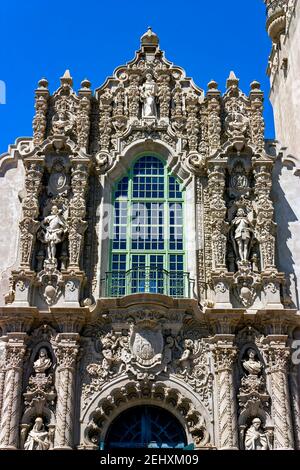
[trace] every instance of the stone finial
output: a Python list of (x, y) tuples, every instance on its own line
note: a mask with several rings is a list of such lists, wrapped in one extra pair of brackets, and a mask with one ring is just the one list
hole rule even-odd
[(81, 84), (81, 88), (84, 89), (90, 89), (91, 85), (91, 83), (88, 79), (84, 78), (86, 79), (82, 80)]
[(48, 80), (45, 78), (43, 78), (39, 80), (38, 85), (38, 89), (47, 89), (48, 87)]
[(258, 81), (254, 81), (250, 84), (251, 90), (256, 91), (260, 91), (261, 87), (260, 83)]
[(157, 35), (153, 32), (151, 27), (149, 26), (147, 31), (143, 35), (141, 38), (141, 45), (144, 46), (158, 46), (159, 44), (159, 39)]
[(239, 83), (239, 79), (238, 79), (233, 71), (231, 71), (226, 83), (226, 85), (227, 89), (232, 87), (234, 86), (238, 87)]
[(67, 69), (64, 74), (60, 79), (61, 83), (61, 85), (69, 85), (71, 88), (73, 84), (73, 80), (70, 74), (70, 71)]
[(214, 90), (218, 91), (218, 83), (216, 81), (212, 80), (207, 84), (209, 85), (207, 85), (209, 90)]

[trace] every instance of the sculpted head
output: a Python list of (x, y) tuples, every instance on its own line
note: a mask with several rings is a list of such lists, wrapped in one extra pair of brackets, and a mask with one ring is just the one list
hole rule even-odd
[(246, 216), (246, 213), (244, 209), (243, 208), (239, 208), (237, 211), (237, 217), (242, 217)]
[(256, 353), (254, 349), (250, 349), (247, 351), (248, 357), (248, 358), (253, 360), (254, 358), (255, 360), (256, 354)]
[(42, 358), (47, 358), (48, 356), (48, 354), (46, 348), (41, 348), (39, 352), (39, 357)]
[(59, 210), (57, 206), (55, 205), (53, 205), (51, 209), (51, 214), (53, 215), (57, 215), (59, 212)]
[(37, 417), (35, 420), (34, 429), (38, 431), (42, 430), (43, 428), (43, 419), (41, 417)]
[(252, 425), (256, 430), (260, 430), (259, 429), (261, 426), (261, 419), (259, 418), (254, 418), (252, 421)]

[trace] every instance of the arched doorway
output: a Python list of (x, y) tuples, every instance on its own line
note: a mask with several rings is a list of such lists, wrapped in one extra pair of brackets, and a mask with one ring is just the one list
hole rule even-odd
[(113, 422), (109, 428), (106, 437), (104, 446), (106, 450), (117, 448), (182, 448), (187, 445), (187, 441), (185, 432), (182, 426), (176, 418), (169, 412), (159, 407), (145, 405), (147, 406), (138, 406), (130, 408), (120, 414)]

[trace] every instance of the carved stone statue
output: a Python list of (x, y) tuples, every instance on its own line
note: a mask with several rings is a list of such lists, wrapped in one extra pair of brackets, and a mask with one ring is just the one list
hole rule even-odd
[(42, 418), (38, 417), (35, 419), (35, 423), (32, 429), (29, 433), (24, 445), (24, 450), (48, 450), (50, 445), (49, 439), (49, 435), (45, 428)]
[(183, 345), (184, 349), (181, 356), (178, 361), (184, 373), (189, 372), (191, 365), (192, 356), (193, 352), (193, 341), (190, 339), (185, 339)]
[(267, 433), (262, 430), (261, 426), (261, 422), (260, 418), (254, 418), (251, 425), (246, 432), (245, 439), (245, 450), (269, 450), (270, 446), (268, 438)]
[(62, 242), (67, 231), (67, 226), (66, 222), (61, 214), (62, 210), (59, 210), (57, 206), (53, 206), (51, 210), (51, 214), (45, 218), (41, 223), (41, 227), (43, 230), (41, 238), (41, 241), (47, 245), (47, 259), (52, 262), (56, 260), (56, 245)]
[(225, 125), (226, 131), (229, 136), (230, 137), (234, 137), (243, 136), (246, 132), (249, 121), (247, 117), (239, 110), (237, 109), (233, 109), (226, 118), (225, 123)]
[(253, 236), (253, 232), (252, 225), (247, 216), (246, 212), (243, 208), (239, 208), (235, 217), (232, 222), (233, 236), (236, 254), (240, 261), (248, 261), (251, 242)]
[(41, 348), (39, 351), (39, 355), (37, 360), (34, 363), (33, 367), (36, 373), (44, 373), (51, 367), (52, 363), (51, 359), (48, 356), (47, 350), (45, 348)]
[(250, 374), (248, 375), (253, 375), (258, 376), (261, 371), (263, 366), (259, 360), (255, 359), (256, 353), (253, 349), (249, 349), (247, 352), (248, 355), (248, 359), (243, 361), (243, 368)]
[(73, 125), (73, 123), (69, 117), (67, 112), (63, 111), (58, 111), (54, 116), (52, 122), (52, 130), (54, 135), (64, 135), (72, 129)]
[(150, 117), (154, 118), (157, 117), (157, 110), (156, 99), (158, 91), (157, 85), (149, 72), (146, 76), (146, 81), (141, 87), (141, 97), (143, 104), (142, 113), (142, 117), (146, 118)]

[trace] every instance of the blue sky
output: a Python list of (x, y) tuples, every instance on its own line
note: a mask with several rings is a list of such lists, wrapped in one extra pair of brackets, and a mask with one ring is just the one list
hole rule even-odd
[(132, 59), (139, 46), (140, 37), (150, 25), (160, 38), (161, 48), (166, 51), (167, 58), (185, 69), (198, 86), (205, 89), (211, 79), (216, 80), (223, 92), (230, 70), (234, 70), (240, 81), (241, 88), (248, 94), (250, 82), (255, 79), (261, 82), (265, 95), (266, 136), (270, 138), (274, 136), (272, 110), (268, 100), (269, 82), (265, 72), (271, 44), (265, 31), (265, 9), (263, 0), (217, 0), (213, 1), (195, 0), (138, 0), (92, 0), (84, 2), (64, 0), (27, 1), (21, 0), (2, 0), (0, 8), (0, 28), (2, 40), (0, 67), (0, 79), (6, 83), (6, 105), (0, 105), (0, 153), (6, 151), (9, 143), (13, 143), (17, 137), (33, 135), (31, 126), (34, 113), (34, 90), (39, 79), (45, 76), (49, 81), (49, 88), (52, 93), (59, 85), (59, 78), (68, 67), (74, 79), (74, 88), (78, 89), (83, 78), (91, 80), (93, 89), (100, 86), (116, 67)]

